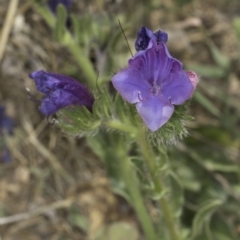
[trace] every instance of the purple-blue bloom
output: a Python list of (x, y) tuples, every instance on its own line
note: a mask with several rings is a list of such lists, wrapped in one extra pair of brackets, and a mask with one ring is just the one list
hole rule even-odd
[(162, 43), (166, 43), (168, 39), (168, 36), (166, 32), (160, 30), (154, 33), (149, 29), (143, 26), (144, 27), (141, 27), (137, 35), (137, 38), (135, 42), (135, 47), (136, 51), (144, 50), (147, 49), (149, 43), (151, 39), (156, 40), (157, 43), (164, 42)]
[(68, 9), (69, 9), (72, 3), (72, 0), (48, 0), (48, 5), (51, 11), (52, 11), (55, 15), (57, 10), (57, 6), (58, 4), (62, 4)]
[[(151, 39), (146, 50), (140, 51), (132, 58), (129, 61), (129, 66), (118, 73), (111, 79), (114, 86), (124, 99), (130, 103), (136, 103), (137, 110), (143, 120), (151, 131), (156, 131), (169, 120), (174, 110), (174, 105), (178, 105), (182, 104), (192, 96), (196, 86), (191, 82), (187, 72), (182, 69), (182, 63), (171, 56), (165, 44), (161, 42), (158, 45), (155, 39)], [(191, 71), (191, 76), (194, 74)]]
[(37, 90), (45, 94), (46, 96), (42, 101), (39, 109), (44, 115), (48, 116), (56, 112), (62, 108), (72, 105), (84, 106), (90, 111), (92, 111), (92, 106), (94, 101), (93, 97), (86, 87), (84, 86), (76, 80), (70, 77), (64, 75), (47, 72), (41, 70), (30, 73), (29, 77), (32, 78), (35, 82)]
[(12, 134), (13, 133), (14, 123), (12, 119), (10, 117), (6, 116), (5, 112), (5, 108), (2, 106), (0, 106), (0, 133), (4, 131), (6, 131), (10, 134)]
[(11, 154), (8, 148), (4, 148), (4, 150), (3, 148), (1, 152), (0, 150), (0, 155), (1, 157), (0, 158), (2, 162), (6, 164), (11, 162)]
[(3, 161), (4, 163), (8, 163), (11, 161), (11, 157), (10, 152), (5, 146), (4, 141), (4, 139), (1, 139), (2, 135), (2, 133), (6, 131), (9, 134), (13, 134), (14, 123), (12, 119), (6, 115), (5, 110), (6, 109), (2, 106), (0, 106), (0, 161)]

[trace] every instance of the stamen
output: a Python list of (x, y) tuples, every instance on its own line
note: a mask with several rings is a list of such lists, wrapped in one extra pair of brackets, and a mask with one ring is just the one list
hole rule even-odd
[(160, 90), (161, 90), (161, 87), (158, 85), (154, 83), (153, 82), (152, 87), (149, 88), (149, 91), (154, 95), (158, 95)]
[(140, 102), (143, 102), (149, 99), (150, 97), (150, 96), (146, 98), (143, 99), (141, 96), (141, 92), (138, 92), (138, 98)]
[(143, 99), (141, 98), (141, 94), (142, 93), (138, 92), (138, 97), (139, 101), (141, 101), (142, 103)]
[(170, 103), (171, 104), (172, 104), (171, 101), (171, 97), (168, 98), (168, 99)]

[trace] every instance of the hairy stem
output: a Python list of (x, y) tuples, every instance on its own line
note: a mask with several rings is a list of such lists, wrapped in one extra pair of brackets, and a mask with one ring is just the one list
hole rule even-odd
[[(154, 186), (156, 193), (160, 194), (161, 193), (165, 191), (164, 185), (161, 179), (156, 173), (156, 167), (154, 155), (151, 146), (147, 141), (145, 132), (143, 128), (140, 128), (138, 136), (138, 140), (141, 151), (145, 159), (145, 161), (148, 167)], [(168, 200), (163, 196), (159, 199), (159, 204), (163, 213), (164, 217), (169, 233), (171, 237), (171, 240), (179, 240), (181, 239), (172, 213), (171, 210)]]
[(130, 160), (127, 158), (125, 150), (122, 147), (117, 150), (117, 154), (120, 160), (119, 161), (121, 164), (121, 168), (123, 177), (130, 195), (132, 204), (137, 214), (140, 221), (142, 227), (146, 236), (146, 239), (151, 240), (157, 240), (159, 239), (156, 234), (151, 218), (146, 208), (144, 203), (143, 198), (139, 189), (138, 183), (132, 168)]

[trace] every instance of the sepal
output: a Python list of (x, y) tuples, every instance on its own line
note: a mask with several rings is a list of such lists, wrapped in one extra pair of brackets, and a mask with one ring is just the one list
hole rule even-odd
[(98, 131), (99, 127), (101, 124), (100, 120), (85, 107), (72, 106), (61, 109), (57, 112), (58, 120), (57, 118), (56, 124), (65, 132), (72, 135), (80, 137), (92, 135), (96, 134)]
[(75, 106), (69, 106), (58, 111), (57, 114), (58, 119), (56, 122), (63, 131), (72, 135), (80, 137), (87, 136), (91, 136), (97, 134), (100, 128), (106, 120), (110, 118), (111, 113), (110, 111), (111, 99), (109, 95), (104, 88), (103, 91), (98, 97), (99, 94), (95, 94), (95, 99), (94, 103), (92, 107), (92, 111), (89, 111), (86, 107), (82, 106), (83, 107)]

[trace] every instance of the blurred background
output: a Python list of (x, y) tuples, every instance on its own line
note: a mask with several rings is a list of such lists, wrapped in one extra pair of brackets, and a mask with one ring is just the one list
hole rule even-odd
[[(143, 25), (155, 31), (161, 29), (167, 32), (169, 37), (168, 46), (172, 56), (183, 62), (186, 70), (196, 71), (200, 79), (199, 85), (191, 103), (191, 113), (195, 120), (188, 123), (189, 137), (173, 146), (168, 147), (169, 157), (177, 174), (181, 179), (184, 195), (181, 219), (183, 227), (188, 228), (193, 227), (197, 228), (198, 233), (194, 239), (204, 240), (208, 239), (225, 240), (240, 239), (240, 60), (240, 0), (155, 0), (147, 1), (105, 0), (75, 0), (68, 13), (80, 19), (79, 34), (76, 38), (95, 69), (107, 81), (119, 70), (127, 65), (127, 61), (131, 56), (118, 24), (120, 19), (132, 51), (134, 52), (134, 42), (139, 28)], [(40, 100), (42, 96), (36, 91), (34, 83), (28, 76), (30, 72), (41, 69), (53, 72), (69, 75), (83, 82), (84, 77), (76, 59), (68, 48), (53, 34), (53, 30), (45, 20), (35, 3), (45, 6), (47, 1), (32, 1), (24, 0), (16, 1), (0, 0), (0, 105), (5, 107), (5, 115), (14, 121), (13, 134), (0, 130), (0, 240), (25, 240), (100, 239), (109, 240), (142, 239), (142, 231), (133, 210), (121, 194), (117, 193), (111, 185), (108, 177), (107, 168), (94, 151), (88, 145), (85, 139), (71, 137), (55, 126), (47, 123), (46, 119), (38, 110), (39, 103), (31, 101), (27, 97), (26, 87), (30, 89), (33, 97)], [(149, 200), (149, 206), (153, 219), (156, 213)], [(74, 26), (70, 21), (68, 30), (74, 34)], [(215, 204), (209, 200), (221, 199), (221, 204)], [(109, 231), (107, 236), (102, 233), (104, 229)], [(196, 221), (196, 213), (200, 208), (200, 213)], [(120, 236), (123, 231), (126, 235)], [(3, 218), (9, 216), (13, 218)]]

